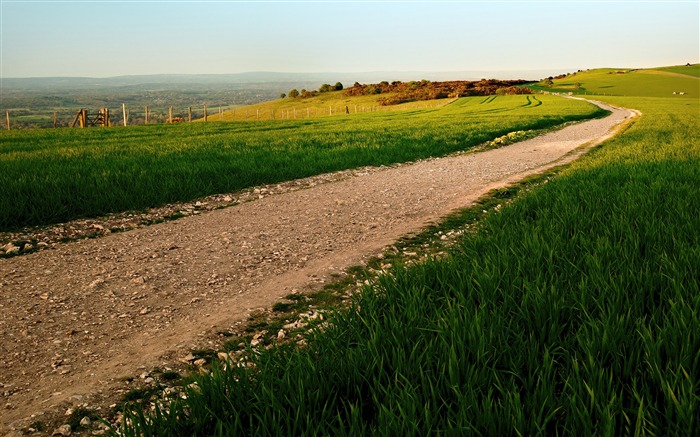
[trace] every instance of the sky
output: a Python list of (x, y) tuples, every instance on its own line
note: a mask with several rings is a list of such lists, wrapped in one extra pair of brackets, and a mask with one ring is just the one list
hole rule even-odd
[(608, 67), (645, 68), (698, 62), (700, 57), (700, 0), (680, 1), (356, 1), (122, 1), (100, 0), (66, 1), (0, 0), (1, 77), (52, 77), (61, 76), (102, 77), (149, 74), (212, 74), (260, 71), (321, 73), (330, 72), (415, 71), (431, 72), (556, 70)]

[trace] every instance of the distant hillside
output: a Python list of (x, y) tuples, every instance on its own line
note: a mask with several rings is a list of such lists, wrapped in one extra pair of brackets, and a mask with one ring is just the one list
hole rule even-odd
[(573, 73), (550, 78), (552, 83), (547, 85), (545, 80), (529, 86), (536, 90), (555, 92), (571, 92), (576, 94), (624, 96), (666, 97), (676, 96), (698, 98), (700, 93), (700, 63), (689, 66), (680, 66), (645, 69), (598, 69)]
[(363, 83), (379, 82), (388, 78), (395, 80), (478, 80), (484, 78), (511, 79), (537, 79), (549, 74), (558, 74), (567, 70), (556, 69), (552, 70), (470, 71), (436, 72), (404, 71), (344, 72), (304, 73), (276, 72), (251, 72), (228, 74), (166, 74), (121, 76), (101, 78), (77, 77), (2, 78), (2, 90), (57, 90), (94, 89), (153, 86), (191, 85), (202, 86), (215, 84), (220, 85), (236, 85), (282, 83), (296, 87), (315, 88), (323, 83), (340, 81), (344, 83), (352, 83), (356, 81)]

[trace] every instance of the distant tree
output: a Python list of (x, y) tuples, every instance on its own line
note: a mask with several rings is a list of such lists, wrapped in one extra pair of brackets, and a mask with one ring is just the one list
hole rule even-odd
[(343, 86), (341, 82), (336, 82), (334, 89), (337, 91), (343, 90)]
[(576, 88), (577, 90), (581, 88), (581, 84), (580, 82), (576, 82), (574, 86), (575, 86), (575, 90)]
[(283, 99), (287, 96), (286, 95), (285, 93), (281, 93), (280, 96), (281, 99)]
[(549, 87), (553, 86), (554, 82), (553, 83), (553, 79), (551, 76), (549, 77), (543, 81), (543, 83), (545, 86), (549, 86)]
[(361, 85), (360, 83), (356, 81), (355, 83), (354, 81), (353, 87), (360, 87)]
[(297, 89), (293, 89), (291, 90), (290, 90), (288, 95), (289, 95), (290, 98), (297, 98), (299, 95), (299, 91)]
[(329, 84), (324, 84), (319, 88), (319, 92), (323, 93), (324, 92), (328, 92), (334, 90), (334, 87)]

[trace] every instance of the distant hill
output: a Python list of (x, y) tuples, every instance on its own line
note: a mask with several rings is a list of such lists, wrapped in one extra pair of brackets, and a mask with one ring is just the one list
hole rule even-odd
[(551, 86), (545, 85), (544, 81), (530, 87), (537, 90), (556, 92), (571, 92), (575, 94), (627, 96), (662, 97), (672, 97), (672, 96), (697, 98), (700, 94), (700, 63), (688, 66), (680, 66), (640, 69), (609, 68), (575, 72), (570, 74), (553, 77)]
[(3, 90), (38, 90), (95, 89), (150, 86), (185, 85), (205, 86), (213, 84), (222, 85), (239, 85), (279, 83), (297, 87), (316, 88), (323, 83), (347, 82), (351, 84), (355, 82), (379, 82), (385, 80), (478, 80), (483, 78), (536, 80), (551, 74), (559, 74), (567, 71), (560, 69), (553, 70), (520, 70), (488, 71), (484, 70), (443, 72), (399, 71), (383, 71), (350, 73), (345, 72), (307, 73), (272, 72), (250, 72), (230, 74), (168, 74), (121, 76), (101, 78), (77, 77), (3, 78), (2, 85)]

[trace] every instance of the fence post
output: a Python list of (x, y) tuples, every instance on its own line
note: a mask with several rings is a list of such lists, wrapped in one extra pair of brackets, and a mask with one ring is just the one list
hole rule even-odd
[(11, 130), (10, 119), (9, 111), (6, 111), (7, 131)]
[(122, 104), (123, 114), (123, 125), (126, 126), (127, 126), (127, 115), (126, 108), (125, 104)]
[(258, 121), (260, 118), (260, 114), (259, 109), (256, 109), (256, 117)]
[(192, 109), (190, 105), (188, 108), (188, 122), (192, 123)]
[(57, 114), (55, 111), (53, 114), (53, 127), (54, 129), (57, 128)]
[(173, 107), (171, 106), (169, 106), (169, 116), (168, 123), (172, 124), (173, 120)]
[(207, 122), (208, 120), (207, 114), (207, 110), (206, 103), (204, 103), (204, 121)]
[(219, 119), (220, 121), (223, 120), (223, 112), (221, 106), (219, 106)]
[(145, 106), (145, 118), (144, 123), (146, 126), (149, 122), (149, 113), (148, 106)]

